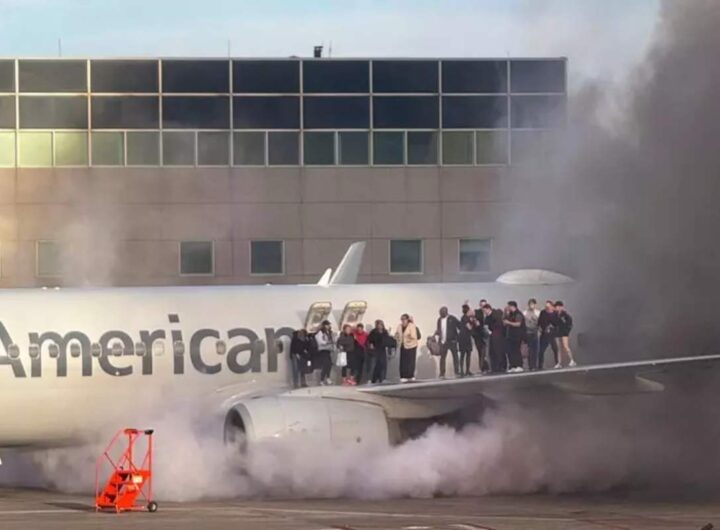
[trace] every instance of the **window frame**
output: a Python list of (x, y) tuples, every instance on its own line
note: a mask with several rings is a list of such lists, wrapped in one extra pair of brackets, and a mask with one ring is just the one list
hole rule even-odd
[[(216, 273), (215, 246), (215, 240), (207, 240), (194, 239), (190, 240), (184, 240), (178, 241), (178, 275), (181, 277), (214, 277)], [(184, 273), (182, 270), (182, 247), (183, 243), (210, 243), (211, 253), (211, 272), (207, 273)]]
[[(401, 239), (388, 239), (388, 274), (395, 276), (403, 275), (408, 276), (414, 276), (423, 275), (425, 270), (424, 240), (420, 238), (405, 238)], [(400, 242), (398, 241), (405, 242), (412, 241), (419, 242), (420, 246), (420, 257), (419, 270), (410, 272), (398, 271), (397, 272), (392, 270), (392, 246), (393, 242)]]
[[(457, 238), (457, 269), (459, 274), (464, 275), (479, 275), (492, 273), (493, 269), (493, 256), (494, 238), (490, 237), (484, 238)], [(487, 270), (479, 271), (463, 271), (461, 268), (461, 249), (463, 241), (467, 242), (480, 241), (485, 241), (489, 242), (489, 248), (488, 252), (489, 256), (488, 263), (489, 261), (489, 266)]]
[(42, 279), (59, 279), (63, 277), (62, 270), (58, 270), (56, 274), (40, 274), (40, 246), (46, 243), (50, 243), (59, 248), (55, 249), (60, 253), (59, 244), (57, 240), (49, 239), (40, 239), (35, 241), (35, 278)]
[[(269, 276), (278, 277), (286, 275), (286, 243), (284, 239), (252, 239), (248, 241), (248, 269), (250, 277), (262, 277)], [(270, 243), (268, 242), (276, 243), (280, 243), (281, 247), (281, 272), (279, 273), (253, 272), (252, 268), (253, 248), (253, 243)]]

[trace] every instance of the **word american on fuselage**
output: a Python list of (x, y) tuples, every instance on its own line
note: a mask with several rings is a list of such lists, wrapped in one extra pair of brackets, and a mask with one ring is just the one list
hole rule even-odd
[[(139, 341), (135, 342), (128, 332), (118, 329), (112, 329), (103, 333), (96, 342), (92, 342), (86, 333), (74, 330), (63, 333), (49, 331), (28, 333), (29, 351), (29, 361), (23, 359), (18, 347), (4, 324), (0, 321), (0, 343), (4, 352), (0, 350), (0, 368), (8, 366), (16, 378), (41, 377), (44, 371), (42, 349), (45, 344), (56, 365), (55, 376), (68, 377), (68, 357), (80, 358), (80, 372), (83, 377), (93, 376), (95, 362), (105, 374), (116, 376), (127, 376), (135, 373), (137, 367), (142, 375), (153, 375), (153, 358), (164, 351), (164, 342), (168, 337), (172, 340), (173, 374), (182, 376), (186, 371), (186, 356), (197, 373), (212, 375), (223, 371), (223, 360), (212, 362), (202, 356), (201, 345), (211, 339), (215, 339), (214, 351), (223, 357), (229, 371), (239, 374), (262, 371), (262, 354), (267, 354), (266, 371), (278, 372), (278, 357), (285, 347), (283, 339), (290, 340), (293, 331), (290, 327), (264, 328), (264, 340), (254, 331), (248, 328), (238, 327), (230, 329), (225, 333), (227, 343), (219, 330), (210, 328), (197, 329), (190, 336), (188, 352), (185, 356), (185, 342), (182, 329), (171, 329), (139, 330)], [(134, 363), (120, 362), (123, 356), (135, 356), (141, 359), (139, 368)], [(168, 318), (169, 324), (181, 324), (177, 314), (169, 314)]]

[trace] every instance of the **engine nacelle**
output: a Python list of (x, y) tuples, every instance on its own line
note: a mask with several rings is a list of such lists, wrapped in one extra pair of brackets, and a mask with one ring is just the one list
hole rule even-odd
[(230, 442), (238, 441), (238, 434), (244, 435), (244, 443), (252, 444), (262, 440), (293, 437), (329, 442), (336, 446), (346, 446), (351, 444), (374, 445), (388, 445), (390, 441), (390, 430), (388, 420), (382, 407), (376, 404), (314, 396), (274, 396), (251, 399), (235, 404), (227, 413), (225, 423), (225, 441)]

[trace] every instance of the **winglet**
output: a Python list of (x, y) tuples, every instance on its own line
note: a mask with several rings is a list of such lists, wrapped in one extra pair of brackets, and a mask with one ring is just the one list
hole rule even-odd
[(349, 247), (327, 285), (350, 284), (356, 284), (358, 278), (363, 255), (367, 242), (361, 241), (354, 243)]
[(317, 285), (322, 286), (329, 286), (332, 275), (332, 268), (327, 268), (317, 283)]

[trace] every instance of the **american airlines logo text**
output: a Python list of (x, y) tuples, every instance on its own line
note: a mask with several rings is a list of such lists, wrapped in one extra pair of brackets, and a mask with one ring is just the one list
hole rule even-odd
[[(265, 328), (262, 339), (254, 330), (240, 327), (230, 329), (225, 332), (209, 328), (198, 329), (191, 334), (185, 351), (186, 340), (181, 329), (170, 329), (140, 330), (137, 337), (133, 338), (130, 333), (118, 329), (105, 331), (94, 343), (85, 332), (72, 330), (62, 334), (56, 331), (28, 332), (28, 341), (35, 354), (19, 355), (16, 344), (8, 329), (0, 321), (0, 338), (4, 351), (0, 351), (0, 370), (7, 365), (16, 378), (40, 377), (50, 368), (43, 363), (53, 362), (55, 375), (59, 377), (66, 377), (69, 371), (75, 369), (84, 377), (92, 376), (97, 368), (112, 376), (127, 376), (137, 372), (146, 375), (153, 375), (153, 361), (156, 343), (170, 339), (173, 346), (167, 354), (172, 356), (172, 367), (174, 375), (183, 375), (188, 369), (204, 374), (216, 374), (225, 369), (238, 374), (262, 371), (262, 355), (267, 355), (266, 371), (278, 372), (278, 357), (283, 352), (282, 338), (291, 339), (293, 329), (285, 327), (279, 329)], [(79, 367), (69, 367), (68, 357), (79, 357)], [(179, 324), (179, 316), (171, 313), (168, 317), (170, 324)], [(53, 347), (55, 354), (49, 357), (41, 353)], [(139, 362), (134, 362), (124, 357), (137, 355)]]

